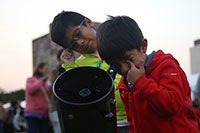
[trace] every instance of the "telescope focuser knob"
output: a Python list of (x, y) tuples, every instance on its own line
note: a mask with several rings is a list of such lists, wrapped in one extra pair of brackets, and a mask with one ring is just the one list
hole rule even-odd
[(71, 112), (68, 116), (68, 117), (70, 120), (74, 119), (74, 116)]
[(110, 69), (109, 72), (112, 73), (115, 71), (112, 69)]
[(112, 104), (115, 104), (116, 102), (117, 101), (113, 98), (110, 98), (109, 102)]
[(105, 117), (107, 121), (112, 121), (114, 116), (112, 112), (110, 112), (106, 114)]

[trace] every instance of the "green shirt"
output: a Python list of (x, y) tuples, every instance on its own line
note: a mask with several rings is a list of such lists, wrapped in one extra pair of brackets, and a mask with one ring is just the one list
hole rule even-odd
[[(69, 62), (69, 63), (62, 64), (62, 67), (67, 71), (71, 69), (76, 67), (87, 66), (97, 67), (100, 60), (98, 56), (92, 53), (88, 54), (83, 54), (73, 62)], [(119, 93), (119, 92), (120, 91), (115, 89), (116, 108), (117, 121), (118, 120), (120, 120), (127, 119), (125, 109)], [(109, 66), (105, 61), (101, 61), (99, 68), (100, 68), (106, 71), (108, 70)], [(114, 83), (115, 88), (118, 84), (120, 80), (121, 76), (118, 74), (117, 74), (115, 79), (114, 82)]]

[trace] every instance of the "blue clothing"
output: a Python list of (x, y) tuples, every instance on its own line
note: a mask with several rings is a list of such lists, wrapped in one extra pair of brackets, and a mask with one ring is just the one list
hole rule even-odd
[(33, 112), (24, 112), (24, 116), (27, 117), (33, 117), (41, 119), (46, 118), (44, 119), (48, 118), (48, 114), (41, 114)]
[(50, 133), (50, 129), (49, 131), (50, 128), (48, 124), (48, 122), (49, 124), (48, 119), (41, 119), (30, 117), (26, 117), (27, 122), (28, 126), (28, 133), (37, 133), (39, 130), (39, 133)]

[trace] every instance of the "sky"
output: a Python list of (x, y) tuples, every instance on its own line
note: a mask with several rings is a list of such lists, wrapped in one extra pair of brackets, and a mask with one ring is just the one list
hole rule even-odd
[(134, 19), (140, 27), (145, 37), (148, 41), (148, 49), (147, 53), (151, 53), (151, 51), (161, 49), (166, 53), (171, 53), (176, 58), (187, 75), (191, 75), (190, 64), (190, 56), (189, 49), (194, 46), (194, 40), (199, 39), (200, 37), (200, 19), (199, 15), (200, 11), (200, 0), (97, 0), (52, 0), (0, 0), (0, 88), (7, 92), (14, 91), (25, 87), (26, 79), (32, 75), (32, 40), (49, 33), (49, 25), (57, 14), (64, 10), (67, 11), (74, 11), (82, 14), (94, 21), (99, 22), (103, 22), (107, 20), (107, 15), (117, 16), (120, 15), (126, 15)]

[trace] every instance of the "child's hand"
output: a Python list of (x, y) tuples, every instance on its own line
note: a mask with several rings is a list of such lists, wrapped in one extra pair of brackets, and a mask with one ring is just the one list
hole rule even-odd
[(141, 61), (141, 63), (138, 69), (131, 61), (127, 60), (127, 62), (130, 66), (130, 68), (127, 75), (127, 81), (131, 83), (132, 84), (141, 76), (145, 73), (144, 65), (144, 61)]
[(62, 64), (65, 63), (71, 62), (75, 60), (75, 57), (73, 52), (72, 51), (64, 50), (61, 55), (60, 58), (60, 59), (62, 62)]

